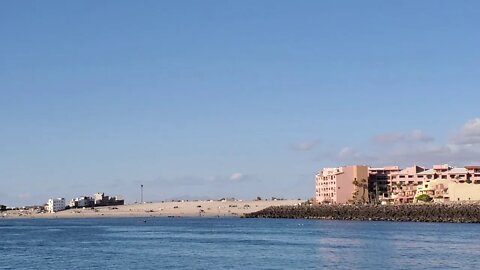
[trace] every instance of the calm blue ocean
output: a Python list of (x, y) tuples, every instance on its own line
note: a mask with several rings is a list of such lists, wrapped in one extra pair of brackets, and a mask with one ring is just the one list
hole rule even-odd
[(211, 218), (152, 218), (146, 219), (130, 218), (98, 219), (5, 220), (0, 219), (0, 269), (380, 269), (441, 269), (445, 268), (480, 269), (480, 224), (456, 224), (328, 221), (265, 219)]

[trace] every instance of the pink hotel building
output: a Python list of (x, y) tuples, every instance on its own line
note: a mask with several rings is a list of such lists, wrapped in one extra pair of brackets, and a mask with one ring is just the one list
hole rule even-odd
[(364, 179), (366, 183), (369, 177), (368, 166), (357, 166), (349, 166), (334, 168), (326, 168), (320, 171), (316, 176), (316, 201), (322, 203), (348, 203), (353, 199), (353, 195), (357, 187), (354, 183), (354, 181), (361, 183)]
[[(442, 191), (432, 191), (432, 194), (442, 194), (441, 201), (480, 200), (480, 192), (475, 191), (480, 189), (480, 166), (467, 166), (460, 168), (453, 168), (446, 164), (444, 165), (435, 165), (430, 170), (416, 165), (401, 170), (398, 166), (390, 166), (378, 168), (373, 168), (363, 165), (346, 166), (335, 168), (324, 168), (315, 176), (316, 184), (316, 201), (320, 203), (349, 203), (359, 199), (360, 192), (360, 198), (367, 201), (372, 199), (382, 201), (398, 204), (415, 202), (417, 191), (425, 189), (431, 181), (432, 185), (442, 188)], [(452, 186), (452, 191), (459, 190), (464, 190), (461, 192), (456, 192), (449, 195), (448, 190), (444, 185), (433, 185), (438, 180), (448, 183)], [(463, 192), (466, 196), (461, 196)]]

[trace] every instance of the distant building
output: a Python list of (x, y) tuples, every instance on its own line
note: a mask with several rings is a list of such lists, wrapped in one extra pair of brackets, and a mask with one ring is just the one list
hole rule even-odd
[(94, 197), (94, 205), (97, 206), (105, 206), (109, 203), (108, 202), (109, 197), (104, 195), (104, 193), (95, 193), (93, 199)]
[(450, 182), (447, 187), (445, 198), (446, 201), (456, 202), (461, 201), (480, 201), (480, 185), (472, 183), (460, 183)]
[(335, 168), (326, 168), (320, 171), (316, 176), (316, 201), (322, 203), (353, 203), (357, 202), (359, 203), (368, 202), (368, 183), (369, 175), (368, 166), (358, 165), (353, 166), (347, 166)]
[(446, 164), (441, 165), (434, 165), (431, 169), (425, 170), (412, 174), (408, 180), (412, 179), (418, 179), (412, 183), (404, 181), (399, 182), (392, 179), (392, 191), (396, 186), (406, 186), (410, 190), (416, 190), (415, 194), (408, 193), (408, 200), (397, 200), (395, 192), (391, 194), (395, 204), (396, 203), (407, 203), (416, 202), (416, 197), (424, 194), (430, 196), (434, 202), (476, 201), (480, 201), (480, 166), (466, 166), (462, 168), (454, 168)]
[(124, 205), (124, 199), (118, 196), (115, 196), (111, 197), (107, 196), (103, 193), (96, 193), (93, 198), (94, 200), (94, 205), (97, 206), (109, 206), (120, 205)]
[(371, 199), (377, 202), (388, 200), (389, 196), (389, 182), (390, 176), (394, 173), (398, 173), (401, 169), (397, 166), (387, 166), (384, 167), (369, 168), (369, 175), (368, 182), (369, 192)]
[(232, 202), (236, 201), (236, 199), (232, 197), (230, 198), (222, 198), (218, 201), (225, 202)]
[(432, 176), (432, 182), (443, 180), (444, 182), (444, 193), (439, 193), (435, 188), (434, 200), (451, 201), (453, 202), (458, 201), (480, 201), (480, 166), (466, 166), (462, 168), (452, 168), (447, 165), (443, 165), (448, 167), (449, 169), (438, 173)]
[[(435, 202), (480, 201), (480, 166), (469, 166), (454, 168), (446, 164), (434, 165), (430, 170), (416, 165), (402, 169), (397, 166), (380, 167), (380, 168), (361, 166), (347, 166), (335, 168), (325, 168), (316, 175), (316, 201), (320, 203), (352, 203), (357, 202), (391, 203), (395, 204), (416, 203), (419, 195), (427, 195)], [(369, 191), (365, 195), (365, 187)], [(363, 180), (368, 178), (368, 184)], [(365, 168), (368, 169), (365, 175)]]
[(120, 196), (114, 196), (109, 198), (109, 205), (124, 205), (125, 203), (124, 199)]
[(393, 203), (399, 204), (408, 203), (413, 203), (414, 201), (417, 189), (417, 186), (423, 184), (427, 176), (428, 172), (422, 167), (414, 165), (416, 166), (409, 167), (397, 172), (394, 172), (390, 174), (389, 184), (390, 188), (390, 197)]
[(8, 208), (4, 205), (0, 205), (0, 211), (6, 211), (7, 209)]
[(47, 212), (52, 213), (54, 213), (60, 211), (65, 210), (65, 199), (63, 198), (58, 198), (54, 199), (50, 198), (47, 203), (47, 209), (46, 207)]
[(414, 202), (418, 202), (417, 197), (421, 195), (427, 195), (435, 202), (445, 202), (449, 201), (448, 189), (449, 185), (449, 180), (445, 179), (437, 179), (425, 182), (417, 186), (417, 190), (415, 196)]
[(69, 205), (70, 208), (78, 208), (89, 207), (93, 207), (94, 205), (94, 200), (92, 197), (84, 196), (82, 197), (75, 198), (70, 200)]

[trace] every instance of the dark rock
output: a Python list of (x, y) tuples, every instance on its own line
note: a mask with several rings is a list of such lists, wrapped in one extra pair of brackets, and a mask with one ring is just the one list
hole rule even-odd
[(480, 205), (476, 204), (425, 204), (419, 205), (387, 205), (383, 206), (377, 205), (326, 205), (304, 206), (273, 206), (257, 212), (245, 214), (245, 218), (288, 218), (293, 219), (297, 218), (312, 219), (360, 220), (385, 221), (404, 221), (427, 222), (444, 222), (467, 223), (480, 223)]

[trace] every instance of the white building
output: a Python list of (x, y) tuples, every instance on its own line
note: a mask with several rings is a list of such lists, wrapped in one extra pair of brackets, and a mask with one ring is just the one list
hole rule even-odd
[(86, 196), (81, 197), (72, 199), (71, 200), (69, 203), (70, 208), (77, 208), (90, 207), (94, 206), (94, 202), (93, 198)]
[(46, 210), (50, 213), (54, 213), (60, 211), (65, 210), (66, 205), (65, 204), (65, 199), (63, 198), (58, 198), (54, 199), (50, 198), (47, 203), (47, 208)]

